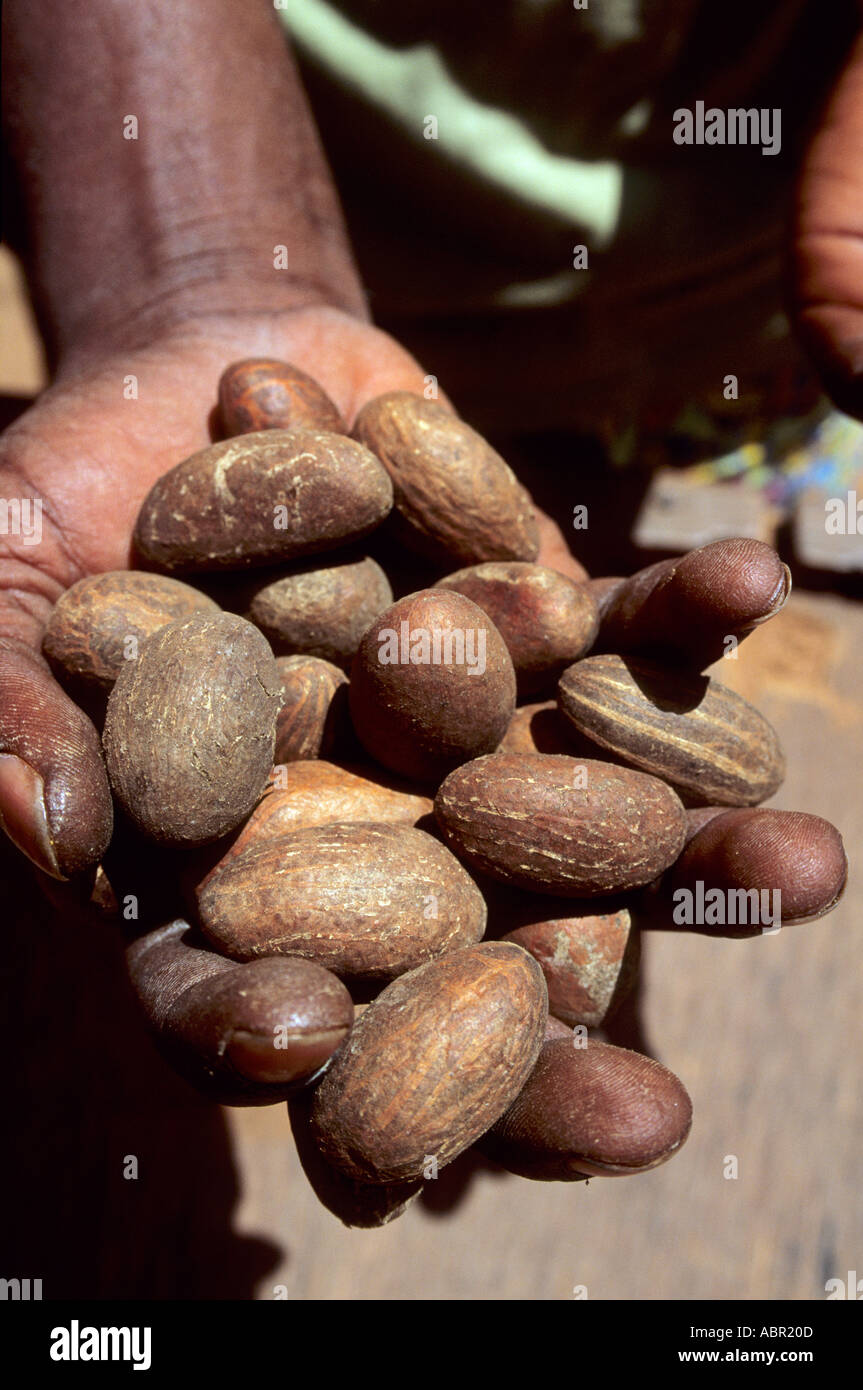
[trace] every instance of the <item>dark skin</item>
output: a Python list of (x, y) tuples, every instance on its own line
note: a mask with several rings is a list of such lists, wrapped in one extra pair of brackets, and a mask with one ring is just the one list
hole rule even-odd
[[(59, 594), (82, 575), (128, 566), (133, 520), (150, 485), (178, 460), (210, 442), (209, 418), (220, 373), (231, 360), (262, 354), (291, 361), (320, 381), (350, 423), (363, 403), (385, 390), (422, 390), (424, 370), (399, 344), (371, 324), (318, 140), (271, 4), (216, 0), (204, 6), (158, 0), (74, 0), (59, 9), (40, 0), (10, 0), (4, 7), (4, 124), (16, 199), (11, 238), (22, 256), (52, 367), (52, 385), (0, 441), (0, 496), (42, 498), (45, 534), (37, 547), (0, 536), (0, 815), (12, 840), (55, 881), (75, 878), (99, 861), (110, 832), (110, 797), (94, 728), (55, 682), (40, 654), (42, 627)], [(863, 310), (856, 267), (863, 264), (863, 197), (853, 200), (855, 168), (842, 155), (848, 128), (863, 126), (861, 84), (853, 74), (839, 90), (835, 115), (816, 145), (803, 187), (797, 238), (797, 290), (809, 336), (831, 365), (830, 385), (846, 403), (863, 410)], [(678, 659), (704, 663), (704, 632), (741, 636), (777, 611), (787, 594), (786, 574), (774, 553), (754, 542), (727, 542), (650, 575), (611, 618), (628, 651), (666, 631)], [(770, 845), (793, 877), (798, 862), (814, 916), (834, 905), (839, 891), (835, 832), (813, 817)], [(583, 578), (559, 530), (544, 518), (542, 561)], [(274, 247), (287, 246), (289, 270), (273, 269)], [(123, 382), (131, 374), (138, 379), (138, 400), (123, 399)], [(138, 140), (123, 138), (126, 116), (138, 117)], [(720, 836), (712, 836), (710, 854), (727, 870)], [(258, 1081), (254, 1048), (247, 1063), (247, 1080)]]

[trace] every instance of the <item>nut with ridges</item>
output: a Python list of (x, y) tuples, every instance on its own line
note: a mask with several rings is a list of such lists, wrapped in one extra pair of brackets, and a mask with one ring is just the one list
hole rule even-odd
[(746, 806), (761, 802), (778, 790), (785, 773), (784, 757), (774, 730), (763, 716), (740, 695), (708, 677), (686, 674), (634, 658), (605, 655), (585, 658), (568, 669), (559, 680), (560, 709), (581, 734), (636, 768), (662, 778), (680, 792), (705, 803)]
[(233, 438), (206, 448), (185, 459), (156, 482), (142, 504), (133, 536), (139, 552), (159, 569), (199, 571), (242, 568), (327, 550), (370, 533), (390, 513), (393, 488), (381, 463), (362, 446), (339, 434), (301, 429), (263, 431)]
[(344, 742), (349, 728), (347, 701), (347, 678), (341, 670), (329, 662), (315, 657), (294, 656), (277, 659), (276, 663), (282, 691), (282, 705), (278, 716), (274, 760), (278, 765), (298, 760), (316, 759), (331, 752), (339, 742)]
[(368, 822), (413, 825), (433, 811), (431, 800), (397, 784), (397, 779), (386, 780), (386, 774), (372, 776), (367, 769), (352, 771), (322, 759), (287, 763), (276, 768), (261, 800), (227, 849), (220, 845), (202, 857), (203, 863), (191, 863), (185, 881), (198, 889), (220, 866), (249, 848), (280, 837), (289, 832), (344, 822)]
[(249, 358), (232, 363), (223, 373), (219, 383), (219, 408), (225, 435), (232, 436), (269, 429), (306, 428), (343, 433), (346, 427), (338, 409), (320, 385), (310, 376), (294, 365), (277, 359)]
[(361, 773), (321, 760), (289, 764), (279, 772), (279, 783), (270, 787), (244, 826), (234, 846), (237, 852), (253, 844), (293, 831), (341, 822), (359, 821), (413, 825), (433, 810), (431, 799), (402, 788), (394, 778), (390, 784), (385, 773), (373, 777), (367, 769)]
[(435, 801), (435, 813), (447, 843), (468, 865), (506, 883), (564, 897), (592, 897), (648, 884), (677, 858), (685, 838), (685, 812), (676, 794), (659, 779), (604, 763), (551, 754), (497, 754), (477, 759), (453, 771), (441, 785)]
[(162, 844), (192, 846), (211, 842), (240, 824), (253, 809), (270, 775), (281, 692), (275, 662), (266, 640), (253, 626), (235, 615), (221, 613), (189, 619), (163, 627), (143, 645), (137, 661), (125, 664), (109, 697), (103, 742), (110, 783), (116, 798), (136, 828)]
[(386, 988), (362, 1013), (318, 1088), (312, 1104), (312, 1128), (324, 1159), (360, 1182), (394, 1183), (420, 1177), (430, 1154), (441, 1168), (454, 1159), (487, 1130), (519, 1094), (536, 1061), (544, 1034), (547, 1011), (543, 974), (534, 959), (511, 943), (487, 943), (447, 955), (405, 975)]
[(338, 974), (360, 979), (390, 979), (440, 954), (481, 940), (487, 915), (482, 894), (456, 858), (432, 836), (408, 826), (358, 822), (315, 827), (261, 842), (224, 861), (205, 881), (198, 894), (198, 914), (204, 932), (215, 947), (235, 959), (284, 954), (315, 960)]
[(351, 667), (350, 707), (355, 729), (366, 750), (387, 768), (421, 780), (438, 780), (461, 762), (496, 748), (505, 731), (515, 705), (515, 676), (509, 652), (495, 626), (480, 608), (462, 595), (429, 588), (403, 598), (379, 616), (365, 635)]
[(379, 457), (393, 480), (396, 510), (407, 535), (422, 548), (471, 564), (488, 560), (536, 560), (539, 548), (537, 523), (530, 496), (503, 460), (482, 437), (442, 405), (404, 390), (378, 396), (363, 407), (355, 422), (354, 435)]
[(53, 665), (62, 668), (74, 680), (110, 689), (129, 659), (134, 659), (139, 645), (163, 626), (198, 613), (218, 613), (219, 606), (203, 593), (171, 577), (137, 571), (109, 571), (80, 579), (60, 597), (51, 613), (43, 639), (43, 651)]

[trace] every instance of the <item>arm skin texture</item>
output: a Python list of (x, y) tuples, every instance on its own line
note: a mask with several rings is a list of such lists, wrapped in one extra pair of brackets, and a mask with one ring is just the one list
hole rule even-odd
[[(4, 127), (18, 186), (20, 220), (15, 230), (48, 346), (55, 361), (149, 338), (185, 316), (206, 313), (264, 313), (310, 303), (328, 303), (362, 316), (366, 309), (323, 153), (272, 5), (241, 0), (209, 0), (205, 6), (166, 0), (70, 0), (59, 7), (44, 0), (9, 0), (3, 7)], [(288, 272), (272, 266), (277, 244), (288, 249)], [(129, 115), (138, 119), (138, 139), (123, 138)]]

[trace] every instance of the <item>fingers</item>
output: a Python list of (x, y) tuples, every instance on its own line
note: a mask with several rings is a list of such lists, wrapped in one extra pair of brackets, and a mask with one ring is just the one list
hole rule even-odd
[(863, 37), (856, 44), (836, 86), (818, 132), (805, 158), (797, 195), (792, 252), (792, 295), (799, 330), (821, 371), (827, 389), (841, 410), (863, 419), (863, 153)]
[(112, 803), (98, 735), (92, 723), (56, 683), (43, 659), (20, 641), (0, 637), (0, 822), (11, 840), (43, 871), (58, 880), (70, 877), (98, 863), (111, 838)]
[(791, 586), (790, 573), (772, 548), (756, 540), (741, 538), (711, 543), (680, 558), (662, 561), (641, 571), (604, 596), (607, 600), (597, 648), (621, 653), (644, 652), (669, 658), (702, 669), (728, 652), (727, 638), (741, 639), (753, 628), (778, 612), (787, 600)]
[(369, 1229), (383, 1226), (401, 1215), (422, 1190), (423, 1180), (414, 1180), (392, 1185), (362, 1183), (347, 1176), (326, 1162), (318, 1149), (310, 1124), (311, 1094), (302, 1093), (290, 1098), (288, 1105), (289, 1119), (299, 1159), (307, 1179), (319, 1201), (347, 1227)]
[(562, 1035), (557, 1028), (547, 1036), (535, 1068), (515, 1102), (479, 1143), (481, 1150), (510, 1171), (540, 1181), (577, 1181), (586, 1176), (613, 1176), (643, 1172), (666, 1161), (686, 1141), (693, 1114), (689, 1097), (680, 1080), (661, 1064), (638, 1053), (590, 1039)]
[(734, 937), (750, 936), (821, 917), (837, 905), (847, 880), (847, 862), (840, 833), (829, 822), (813, 815), (762, 808), (719, 811), (697, 829), (661, 885), (644, 926), (690, 929), (706, 935)]
[(346, 1035), (353, 1020), (353, 1004), (345, 986), (321, 966), (298, 958), (267, 958), (238, 965), (196, 945), (189, 925), (179, 919), (137, 940), (126, 954), (130, 977), (155, 1037), (173, 1065), (197, 1088), (226, 1104), (267, 1104), (284, 1098), (319, 1072)]

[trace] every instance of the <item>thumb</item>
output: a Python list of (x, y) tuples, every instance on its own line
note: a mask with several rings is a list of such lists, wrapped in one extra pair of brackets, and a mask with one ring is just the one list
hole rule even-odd
[(17, 847), (42, 870), (55, 878), (65, 879), (97, 863), (107, 847), (112, 832), (112, 804), (99, 737), (92, 723), (57, 684), (41, 654), (14, 634), (14, 622), (4, 621), (11, 601), (0, 599), (0, 824)]
[(863, 35), (858, 40), (832, 94), (817, 133), (805, 157), (796, 199), (792, 248), (792, 303), (800, 334), (820, 370), (827, 390), (842, 411), (863, 419)]

